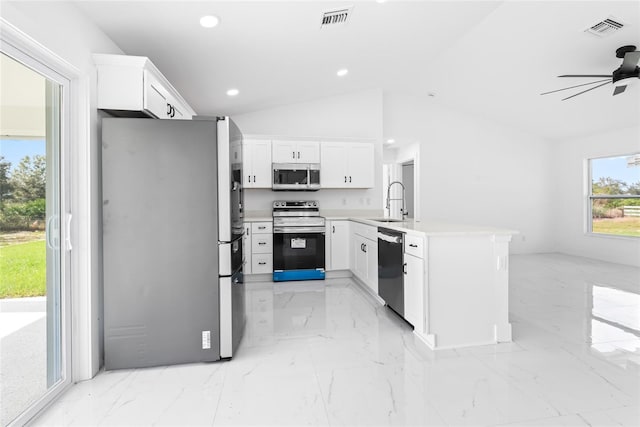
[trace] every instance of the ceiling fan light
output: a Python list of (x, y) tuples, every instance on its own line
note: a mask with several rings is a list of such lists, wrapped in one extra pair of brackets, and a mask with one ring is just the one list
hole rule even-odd
[(618, 80), (613, 83), (615, 87), (628, 86), (634, 84), (639, 80), (637, 76), (630, 76)]

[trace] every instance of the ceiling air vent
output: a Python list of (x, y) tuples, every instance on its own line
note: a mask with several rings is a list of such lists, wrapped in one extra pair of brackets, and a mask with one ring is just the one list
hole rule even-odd
[(325, 28), (330, 27), (337, 25), (343, 25), (347, 23), (352, 11), (353, 6), (349, 6), (351, 7), (337, 9), (324, 12), (322, 16), (321, 28)]
[(610, 16), (608, 18), (596, 23), (585, 30), (585, 32), (602, 38), (610, 35), (614, 33), (623, 28), (624, 24), (618, 19)]

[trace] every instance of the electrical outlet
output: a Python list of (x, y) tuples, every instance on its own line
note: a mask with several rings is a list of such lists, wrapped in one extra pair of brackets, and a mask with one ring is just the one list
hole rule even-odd
[(210, 331), (202, 331), (202, 349), (210, 349), (211, 347), (211, 335)]

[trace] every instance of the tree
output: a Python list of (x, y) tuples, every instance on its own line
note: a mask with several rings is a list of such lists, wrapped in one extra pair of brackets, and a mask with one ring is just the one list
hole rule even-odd
[(4, 156), (0, 156), (0, 208), (6, 201), (10, 200), (12, 190), (9, 175), (9, 171), (11, 167), (11, 162), (5, 161)]
[(46, 198), (46, 160), (44, 156), (36, 154), (33, 158), (26, 156), (22, 159), (13, 173), (12, 173), (9, 181), (12, 187), (14, 199), (19, 202), (25, 202)]
[(598, 181), (594, 181), (592, 185), (592, 192), (594, 195), (597, 194), (618, 195), (625, 194), (627, 185), (625, 182), (609, 177), (600, 177)]
[(640, 181), (637, 182), (632, 184), (631, 183), (628, 187), (628, 190), (629, 194), (638, 195), (640, 195)]

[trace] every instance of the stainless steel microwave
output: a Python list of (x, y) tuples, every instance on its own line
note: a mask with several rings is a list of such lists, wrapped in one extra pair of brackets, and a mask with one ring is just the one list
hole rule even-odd
[(272, 190), (315, 191), (320, 190), (320, 164), (314, 163), (309, 164), (297, 163), (273, 163)]

